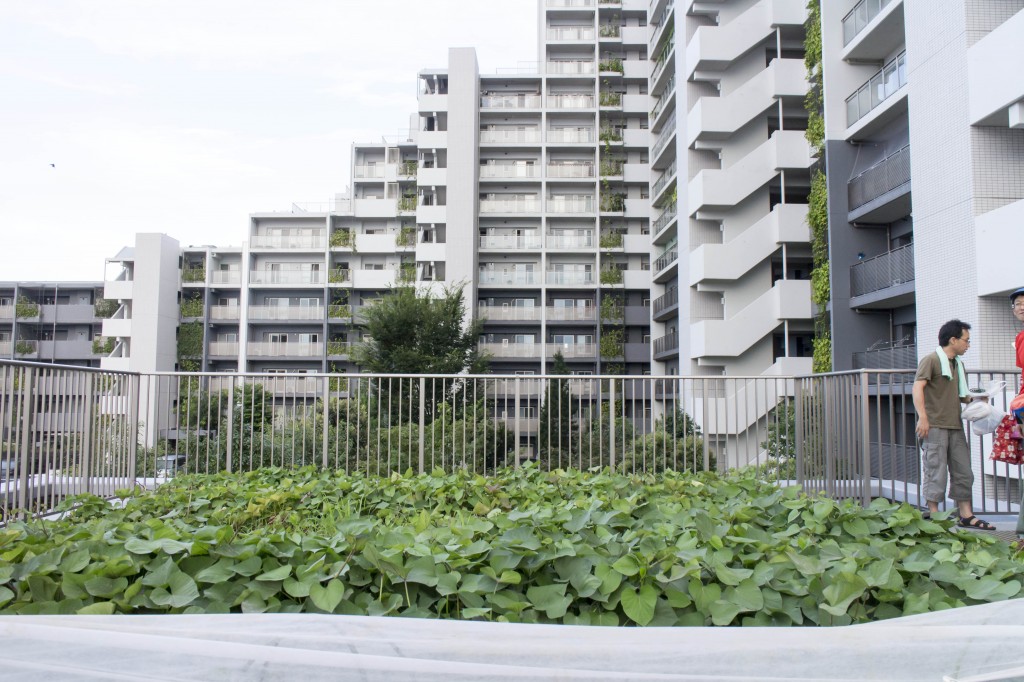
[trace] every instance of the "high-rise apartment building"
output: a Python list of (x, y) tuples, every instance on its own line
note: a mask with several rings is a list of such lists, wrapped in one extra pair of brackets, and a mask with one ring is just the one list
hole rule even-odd
[(1011, 340), (1017, 331), (1004, 294), (1024, 284), (1015, 244), (1020, 241), (1024, 204), (1024, 75), (1018, 67), (1024, 54), (1024, 2), (1013, 0), (847, 0), (821, 3), (832, 289), (833, 356), (835, 369), (915, 367), (918, 357), (934, 351), (938, 327), (953, 316), (975, 324), (967, 364), (976, 368), (1012, 367)]
[(0, 282), (0, 358), (98, 368), (101, 357), (112, 351), (112, 340), (101, 336), (101, 319), (110, 315), (113, 302), (103, 300), (101, 282)]

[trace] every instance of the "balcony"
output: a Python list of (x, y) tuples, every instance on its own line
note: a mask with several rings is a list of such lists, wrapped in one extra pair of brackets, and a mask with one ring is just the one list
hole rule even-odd
[(665, 170), (653, 186), (650, 196), (656, 201), (662, 191), (675, 176), (677, 167), (677, 161), (674, 159), (670, 165)]
[(257, 305), (248, 307), (248, 318), (253, 321), (322, 321), (324, 317), (324, 309), (319, 306), (299, 306), (295, 305), (281, 306), (274, 306)]
[(849, 45), (852, 40), (893, 0), (862, 0), (842, 19), (844, 46)]
[(540, 168), (537, 164), (522, 162), (514, 162), (516, 163), (483, 164), (479, 167), (481, 179), (497, 178), (502, 179), (531, 178), (536, 178), (540, 177)]
[(592, 26), (560, 26), (558, 27), (549, 27), (547, 30), (547, 39), (550, 41), (592, 41), (595, 37), (595, 32)]
[(546, 273), (546, 282), (548, 285), (571, 286), (592, 285), (594, 282), (594, 275), (592, 271), (568, 271), (548, 270)]
[(539, 359), (543, 349), (543, 345), (536, 343), (513, 343), (507, 341), (503, 343), (479, 343), (478, 350), (482, 353), (487, 353), (495, 358), (530, 358)]
[(558, 307), (548, 307), (546, 311), (546, 317), (549, 322), (592, 322), (596, 320), (596, 308), (592, 305), (584, 305), (586, 306)]
[(916, 344), (893, 345), (889, 342), (879, 342), (864, 351), (853, 353), (853, 369), (913, 369), (918, 363)]
[(539, 284), (539, 278), (538, 273), (531, 271), (496, 271), (480, 270), (478, 281), (480, 285), (490, 285), (513, 286), (534, 285)]
[(354, 178), (359, 179), (380, 179), (384, 178), (384, 168), (383, 164), (357, 164), (354, 168)]
[(907, 82), (906, 53), (903, 52), (887, 64), (846, 100), (847, 120), (847, 127), (851, 127), (898, 92)]
[(322, 233), (317, 235), (272, 235), (255, 235), (250, 238), (250, 247), (255, 248), (284, 249), (314, 249), (318, 250), (326, 248), (326, 239)]
[(861, 173), (848, 182), (848, 208), (851, 221), (864, 219), (869, 213), (871, 218), (863, 221), (882, 223), (891, 222), (910, 213), (910, 186), (911, 178), (909, 144)]
[(9, 340), (4, 341), (0, 341), (0, 357), (8, 357), (12, 355), (14, 347), (14, 342)]
[(215, 270), (211, 272), (211, 284), (230, 285), (241, 285), (241, 272), (238, 270)]
[(547, 104), (549, 109), (591, 109), (595, 107), (595, 99), (593, 95), (581, 94), (561, 94), (557, 95), (549, 95), (547, 98)]
[(524, 129), (500, 129), (482, 130), (480, 133), (480, 144), (514, 144), (537, 143), (541, 142), (541, 132), (539, 128), (526, 128)]
[(250, 284), (277, 285), (275, 284), (290, 285), (322, 284), (324, 280), (324, 273), (318, 270), (251, 270), (250, 275)]
[(541, 203), (538, 197), (520, 196), (502, 199), (480, 199), (480, 213), (509, 213), (513, 214), (532, 213), (539, 213), (541, 210)]
[(238, 321), (240, 318), (240, 307), (236, 305), (215, 305), (210, 307), (210, 317), (211, 321)]
[(677, 245), (673, 243), (655, 260), (653, 270), (654, 273), (659, 273), (677, 262), (678, 258), (678, 250)]
[(11, 320), (15, 319), (15, 305), (2, 305), (0, 308), (0, 320)]
[(856, 298), (894, 288), (900, 290), (889, 293), (902, 294), (905, 288), (912, 294), (915, 275), (913, 243), (854, 264), (850, 269), (851, 307), (866, 303), (866, 301), (856, 302)]
[(324, 353), (324, 343), (278, 342), (248, 342), (247, 347), (247, 352), (250, 357), (285, 358), (301, 358), (322, 357)]
[(352, 277), (352, 273), (350, 269), (344, 268), (334, 268), (329, 271), (328, 282), (331, 284), (342, 284), (351, 283)]
[(548, 178), (557, 178), (586, 179), (595, 177), (595, 168), (592, 162), (570, 162), (564, 163), (548, 164), (546, 172)]
[(594, 198), (590, 196), (578, 197), (552, 196), (547, 198), (546, 203), (546, 209), (547, 213), (563, 214), (592, 214), (595, 210), (595, 205)]
[(481, 109), (539, 109), (542, 105), (542, 97), (537, 94), (518, 93), (514, 94), (494, 95), (486, 95), (481, 98)]
[(651, 232), (653, 235), (657, 235), (677, 217), (677, 210), (674, 204), (664, 210), (660, 216), (651, 224)]
[(479, 249), (502, 250), (540, 249), (542, 246), (540, 235), (484, 235), (479, 237)]
[(779, 28), (798, 27), (802, 28), (807, 18), (805, 3), (788, 0), (761, 0), (727, 22), (717, 26), (700, 26), (689, 40), (686, 48), (687, 80), (696, 75), (698, 79), (711, 78), (710, 73), (726, 69), (742, 56), (769, 39), (773, 38)]
[(208, 349), (208, 355), (211, 357), (229, 357), (234, 358), (238, 356), (239, 350), (239, 343), (235, 342), (216, 341), (210, 343)]
[(548, 249), (566, 250), (577, 249), (591, 249), (594, 245), (593, 234), (579, 235), (565, 235), (552, 233), (548, 233), (545, 240)]
[(595, 73), (595, 61), (570, 60), (553, 60), (546, 63), (546, 73), (550, 75), (577, 75), (586, 74), (591, 75)]
[(678, 310), (678, 288), (673, 287), (652, 302), (652, 309), (653, 319), (658, 320), (665, 319), (671, 316), (672, 313)]
[(595, 0), (546, 0), (546, 6), (550, 8), (587, 8), (595, 6)]
[(558, 352), (566, 359), (581, 359), (596, 358), (598, 354), (598, 348), (597, 344), (591, 343), (566, 343), (550, 343), (546, 344), (546, 358), (553, 358)]
[(678, 355), (679, 347), (679, 337), (677, 332), (673, 331), (653, 341), (653, 355), (655, 360), (667, 359), (674, 356)]
[(490, 321), (539, 321), (541, 317), (541, 308), (534, 306), (521, 306), (510, 305), (506, 306), (479, 306), (477, 311), (480, 318)]
[(595, 139), (595, 130), (592, 128), (553, 128), (548, 130), (547, 135), (547, 142), (552, 143), (593, 143)]

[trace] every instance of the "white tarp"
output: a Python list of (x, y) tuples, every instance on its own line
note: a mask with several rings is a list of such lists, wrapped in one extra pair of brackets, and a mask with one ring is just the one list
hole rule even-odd
[(817, 628), (611, 628), (311, 615), (107, 616), (0, 616), (0, 680), (296, 680), (304, 682), (347, 680), (452, 682), (459, 680), (931, 680), (1024, 680), (1024, 603), (1024, 599), (847, 627)]

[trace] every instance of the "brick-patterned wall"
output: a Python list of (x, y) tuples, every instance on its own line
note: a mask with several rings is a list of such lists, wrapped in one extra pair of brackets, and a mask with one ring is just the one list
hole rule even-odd
[[(1015, 366), (1015, 356), (1013, 350), (1013, 342), (1022, 327), (1011, 312), (1008, 296), (991, 296), (979, 298), (979, 312), (975, 332), (982, 333), (985, 342), (972, 349), (972, 354), (977, 354), (980, 368), (998, 370), (1012, 370)], [(1021, 284), (1024, 287), (1024, 271), (1022, 271)]]
[(974, 203), (974, 216), (980, 215), (1024, 198), (1024, 130), (994, 127), (973, 127), (971, 133)]
[(1024, 0), (965, 0), (964, 5), (966, 17), (967, 46), (970, 47), (1024, 8)]

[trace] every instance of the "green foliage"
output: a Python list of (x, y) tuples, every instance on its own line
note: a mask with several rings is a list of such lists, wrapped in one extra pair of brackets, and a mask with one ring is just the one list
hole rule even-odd
[(611, 359), (623, 357), (624, 347), (624, 331), (620, 328), (607, 328), (602, 331), (599, 348), (601, 359)]
[(616, 267), (604, 267), (600, 273), (600, 283), (606, 285), (622, 284), (623, 280), (623, 275), (622, 270)]
[(411, 176), (415, 176), (417, 172), (418, 164), (417, 160), (405, 160), (399, 166), (398, 174), (404, 177)]
[(328, 279), (330, 283), (343, 283), (351, 281), (351, 270), (347, 268), (334, 268), (329, 271)]
[[(561, 455), (565, 455), (571, 452), (571, 445), (575, 439), (572, 434), (580, 401), (572, 398), (570, 380), (552, 379), (547, 384), (544, 399), (540, 411), (538, 442), (539, 446), (539, 455), (549, 461), (554, 461)], [(556, 352), (553, 365), (548, 374), (559, 376), (569, 376), (570, 371), (561, 352)]]
[(415, 229), (407, 226), (402, 226), (396, 240), (397, 246), (415, 246)]
[(811, 277), (812, 291), (812, 301), (820, 306), (826, 305), (830, 299), (830, 285), (829, 281), (830, 269), (829, 261), (826, 261), (813, 269)]
[(198, 291), (181, 300), (180, 311), (181, 318), (198, 318), (203, 316), (204, 306), (203, 296)]
[(602, 91), (600, 94), (599, 101), (600, 106), (607, 107), (617, 107), (621, 105), (622, 101), (622, 94), (617, 92), (606, 92)]
[(29, 340), (20, 339), (15, 342), (14, 349), (16, 355), (26, 355), (35, 354), (37, 351), (37, 342)]
[(416, 210), (417, 202), (417, 196), (413, 193), (408, 195), (404, 195), (398, 200), (397, 209), (400, 212), (412, 212)]
[(107, 337), (97, 337), (93, 340), (92, 347), (92, 353), (100, 355), (108, 355), (113, 351), (114, 345), (114, 339)]
[(198, 266), (196, 267), (185, 267), (182, 271), (182, 282), (187, 283), (200, 283), (205, 282), (206, 276), (205, 266)]
[(17, 319), (34, 318), (39, 316), (39, 305), (33, 302), (25, 296), (20, 296), (17, 301), (15, 308), (15, 314)]
[(328, 318), (333, 319), (350, 319), (352, 315), (350, 306), (347, 304), (332, 304), (328, 306)]
[(104, 299), (101, 298), (96, 301), (94, 305), (94, 313), (97, 318), (104, 319), (109, 319), (114, 315), (120, 306), (120, 305), (116, 300)]
[(330, 240), (330, 246), (334, 248), (355, 248), (355, 236), (352, 230), (348, 228), (344, 228), (340, 229), (336, 229), (331, 233)]
[(198, 363), (195, 363), (196, 370), (186, 369), (183, 360), (201, 358), (203, 350), (204, 327), (201, 322), (190, 322), (180, 324), (178, 328), (177, 341), (177, 353), (179, 361), (179, 366), (185, 371), (198, 371)]
[(804, 102), (808, 115), (808, 124), (805, 136), (814, 149), (815, 156), (822, 158), (824, 146), (823, 89), (821, 22), (820, 0), (809, 0), (807, 4), (808, 16), (805, 26), (805, 63), (810, 87)]
[(402, 262), (399, 267), (397, 281), (403, 284), (407, 284), (415, 282), (416, 278), (416, 263)]
[(813, 348), (812, 371), (816, 373), (827, 373), (832, 371), (832, 364), (831, 341), (830, 333), (827, 333), (816, 336), (813, 340)]
[(612, 72), (623, 73), (624, 71), (622, 59), (618, 58), (601, 59), (599, 62), (598, 68), (600, 72)]
[(601, 235), (599, 244), (602, 249), (611, 249), (623, 247), (623, 233), (616, 231), (608, 232)]
[(344, 340), (330, 340), (327, 344), (327, 354), (330, 356), (336, 356), (347, 355), (349, 351), (349, 343)]
[(601, 320), (612, 322), (622, 322), (624, 318), (621, 295), (609, 293), (602, 296), (600, 307), (600, 312)]
[(620, 128), (610, 127), (602, 127), (599, 132), (599, 140), (606, 143), (622, 141), (622, 132)]
[(379, 478), (330, 472), (262, 470), (247, 475), (182, 476), (117, 508), (96, 497), (81, 496), (69, 502), (77, 507), (60, 520), (9, 524), (0, 534), (0, 612), (5, 614), (144, 613), (329, 613), (596, 625), (835, 625), (864, 622), (1020, 597), (1024, 565), (1013, 558), (1005, 541), (957, 530), (949, 520), (924, 520), (913, 508), (877, 500), (866, 509), (758, 482), (750, 473), (633, 475), (551, 471), (528, 466), (485, 477), (465, 472)]
[(819, 170), (813, 174), (809, 196), (808, 223), (811, 229), (813, 268), (811, 275), (813, 301), (819, 306), (815, 324), (814, 355), (814, 372), (827, 372), (832, 370), (829, 314), (826, 307), (831, 298), (830, 287), (830, 265), (828, 247), (828, 204), (826, 174)]

